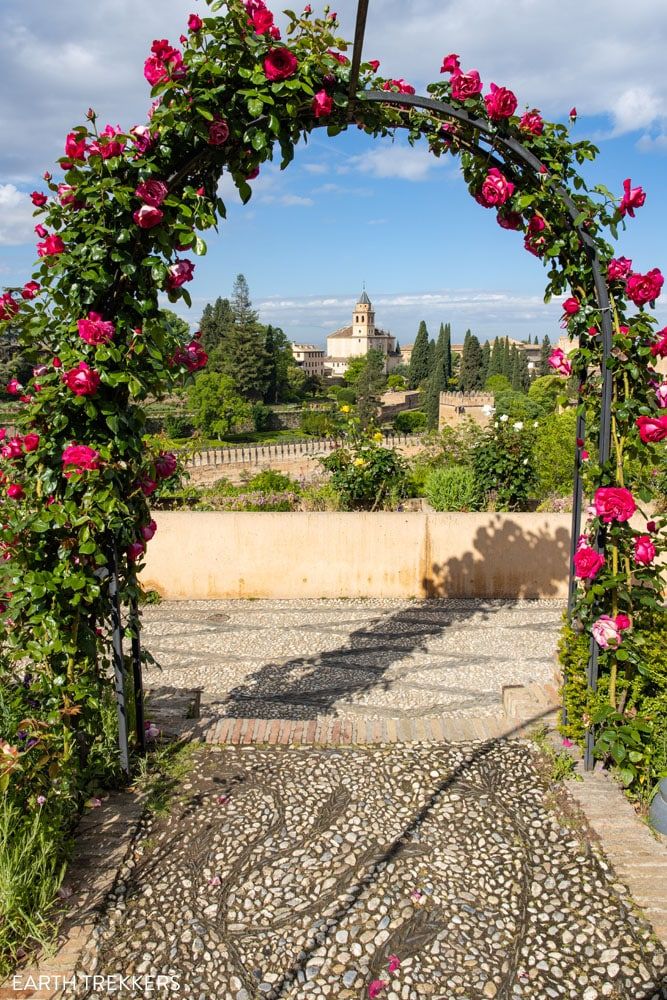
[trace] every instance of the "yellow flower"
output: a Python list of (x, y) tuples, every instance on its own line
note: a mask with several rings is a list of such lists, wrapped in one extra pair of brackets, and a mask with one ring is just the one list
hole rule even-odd
[(341, 408), (341, 412), (346, 414), (350, 412), (351, 408), (349, 405), (343, 405)]
[(353, 465), (357, 467), (361, 467), (365, 465), (365, 461), (361, 458), (359, 457), (355, 459), (354, 458)]
[(373, 440), (377, 442), (381, 442), (383, 440), (383, 436), (381, 432), (376, 432), (373, 436)]

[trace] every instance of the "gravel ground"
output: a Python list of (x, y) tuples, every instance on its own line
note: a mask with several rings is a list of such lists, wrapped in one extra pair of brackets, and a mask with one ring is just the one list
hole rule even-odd
[(359, 1000), (376, 994), (383, 1000), (521, 1000), (598, 1000), (648, 1000), (667, 996), (664, 981), (665, 958), (605, 860), (576, 821), (555, 810), (554, 797), (541, 776), (534, 746), (521, 742), (394, 746), (340, 750), (233, 747), (198, 750), (191, 776), (180, 785), (169, 815), (145, 820), (98, 929), (98, 948), (81, 963), (86, 973), (169, 975), (179, 980), (179, 995), (200, 1000)]
[(552, 681), (555, 648), (564, 605), (557, 601), (466, 601), (325, 600), (300, 602), (259, 601), (169, 602), (145, 609), (143, 641), (164, 669), (145, 672), (148, 687), (202, 688), (202, 714), (236, 717), (311, 719), (321, 715), (373, 718), (411, 716), (500, 715), (502, 686)]

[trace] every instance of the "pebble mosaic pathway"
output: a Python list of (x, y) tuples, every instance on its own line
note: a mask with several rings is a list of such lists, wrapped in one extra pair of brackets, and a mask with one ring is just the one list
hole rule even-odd
[(555, 808), (534, 747), (523, 741), (344, 748), (219, 747), (198, 749), (192, 771), (165, 818), (145, 817), (97, 930), (96, 946), (80, 962), (86, 973), (172, 976), (180, 985), (177, 995), (202, 1000), (424, 1000), (559, 1000), (656, 1000), (667, 997), (665, 957), (600, 851), (573, 818)]

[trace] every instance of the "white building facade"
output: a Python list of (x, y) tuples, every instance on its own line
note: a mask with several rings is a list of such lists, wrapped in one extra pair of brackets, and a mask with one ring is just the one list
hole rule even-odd
[(375, 314), (371, 301), (364, 290), (354, 308), (351, 325), (336, 331), (327, 337), (327, 353), (324, 363), (327, 374), (340, 377), (344, 376), (351, 359), (356, 357), (365, 356), (371, 349), (379, 350), (385, 358), (385, 371), (390, 372), (402, 362), (400, 353), (396, 350), (396, 338), (389, 333), (375, 326)]

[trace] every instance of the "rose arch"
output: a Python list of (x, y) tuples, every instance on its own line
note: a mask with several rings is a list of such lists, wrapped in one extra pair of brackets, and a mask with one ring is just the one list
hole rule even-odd
[[(663, 583), (656, 559), (664, 548), (665, 517), (630, 520), (654, 495), (658, 442), (667, 437), (667, 384), (656, 374), (655, 361), (667, 355), (667, 329), (658, 332), (650, 310), (664, 283), (659, 271), (616, 256), (609, 242), (644, 203), (645, 193), (628, 180), (618, 196), (599, 186), (590, 190), (576, 168), (598, 152), (589, 142), (573, 141), (567, 126), (546, 122), (535, 108), (518, 113), (515, 94), (461, 66), (458, 55), (446, 55), (439, 78), (422, 98), (405, 81), (383, 78), (378, 62), (361, 60), (367, 0), (360, 1), (354, 50), (338, 36), (336, 14), (286, 11), (289, 23), (284, 39), (263, 0), (209, 0), (209, 16), (191, 15), (179, 46), (156, 40), (143, 69), (154, 99), (146, 123), (127, 129), (99, 124), (94, 111), (67, 135), (57, 179), (46, 173), (44, 190), (32, 194), (38, 217), (37, 269), (21, 291), (0, 297), (0, 326), (17, 323), (34, 368), (29, 382), (8, 387), (24, 403), (19, 434), (2, 433), (2, 509), (0, 599), (6, 656), (25, 673), (39, 711), (30, 723), (38, 740), (55, 739), (64, 757), (92, 752), (103, 696), (112, 667), (119, 706), (121, 758), (126, 769), (128, 720), (142, 737), (137, 567), (155, 530), (148, 503), (160, 480), (175, 473), (175, 455), (146, 452), (144, 402), (206, 365), (198, 335), (183, 343), (159, 308), (158, 295), (190, 303), (186, 287), (206, 246), (200, 234), (226, 216), (217, 186), (224, 171), (247, 203), (262, 163), (279, 155), (287, 167), (298, 141), (322, 126), (332, 135), (355, 126), (376, 137), (407, 129), (409, 142), (425, 141), (434, 156), (457, 156), (471, 195), (504, 229), (522, 234), (525, 249), (542, 260), (547, 270), (546, 298), (563, 295), (563, 326), (576, 349), (551, 355), (554, 371), (577, 380), (579, 395), (569, 619), (575, 640), (589, 642), (588, 693), (579, 698), (589, 766), (593, 755), (593, 715), (603, 728), (631, 707), (633, 679), (643, 670), (644, 637), (661, 617)], [(136, 696), (123, 654), (120, 607), (129, 607)], [(594, 698), (599, 676), (605, 678), (604, 705)]]

